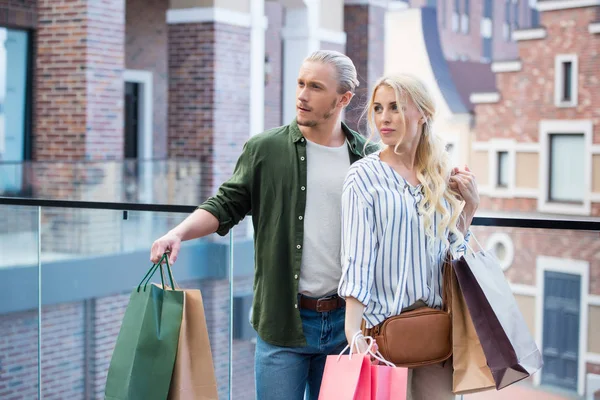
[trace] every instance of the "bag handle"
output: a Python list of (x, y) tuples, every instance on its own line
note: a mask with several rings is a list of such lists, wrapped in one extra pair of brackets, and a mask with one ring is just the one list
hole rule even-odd
[[(339, 361), (341, 357), (345, 352), (346, 350), (350, 349), (349, 355), (349, 359), (352, 359), (353, 349), (355, 349), (357, 354), (368, 354), (379, 361), (390, 367), (396, 367), (396, 365), (388, 361), (383, 357), (379, 351), (373, 352), (372, 348), (374, 343), (374, 339), (370, 336), (365, 337), (361, 331), (357, 331), (353, 336), (351, 343), (346, 346), (341, 352), (338, 356), (337, 361)], [(365, 353), (360, 353), (358, 345), (358, 340), (361, 338), (365, 339), (368, 345), (367, 349)]]
[(152, 266), (148, 271), (140, 283), (137, 288), (137, 292), (139, 292), (142, 285), (144, 286), (143, 290), (145, 291), (147, 286), (149, 282), (152, 278), (156, 271), (156, 270), (160, 268), (160, 274), (161, 282), (163, 290), (165, 290), (164, 276), (163, 261), (166, 263), (167, 269), (171, 284), (171, 286), (174, 290), (174, 282), (170, 265), (169, 265), (167, 253), (165, 253), (159, 261), (158, 263), (152, 265)]

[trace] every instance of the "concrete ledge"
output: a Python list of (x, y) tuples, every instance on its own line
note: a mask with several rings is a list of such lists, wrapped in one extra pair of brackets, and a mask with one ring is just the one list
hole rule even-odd
[(511, 61), (500, 61), (491, 63), (491, 68), (492, 72), (496, 73), (507, 72), (514, 72), (521, 71), (522, 67), (522, 62), (519, 60), (515, 60)]
[[(82, 301), (87, 299), (103, 297), (131, 291), (138, 285), (151, 265), (148, 259), (148, 250), (113, 254), (94, 257), (84, 257), (48, 263), (41, 266), (41, 284), (42, 305), (48, 305)], [(228, 244), (199, 241), (183, 246), (174, 269), (174, 278), (180, 282), (205, 279), (225, 279), (229, 278), (230, 256), (230, 248)], [(22, 267), (9, 267), (0, 269), (0, 280), (3, 284), (3, 289), (0, 293), (0, 315), (19, 311), (34, 310), (38, 309), (38, 265)], [(234, 269), (234, 276), (251, 276), (254, 272), (254, 255), (253, 240), (235, 240), (233, 253)], [(160, 277), (156, 274), (152, 282), (160, 282)]]
[(470, 95), (470, 99), (471, 103), (476, 104), (490, 104), (499, 102), (500, 98), (500, 94), (497, 92), (490, 92), (488, 93), (473, 93)]
[(512, 33), (512, 38), (516, 41), (537, 40), (546, 38), (547, 34), (546, 30), (543, 28), (534, 28), (536, 29), (531, 29), (517, 30)]

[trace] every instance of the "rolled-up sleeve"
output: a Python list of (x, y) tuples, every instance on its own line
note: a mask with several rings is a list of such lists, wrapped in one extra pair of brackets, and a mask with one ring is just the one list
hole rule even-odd
[(355, 186), (351, 184), (345, 187), (342, 196), (342, 275), (338, 289), (338, 293), (342, 298), (351, 297), (355, 298), (367, 307), (371, 296), (371, 291), (374, 279), (374, 268), (376, 260), (376, 250), (378, 246), (372, 207), (368, 206), (361, 195), (357, 191)]
[(214, 215), (219, 221), (219, 227), (216, 233), (222, 236), (226, 235), (230, 229), (240, 222), (251, 210), (252, 177), (254, 169), (252, 152), (247, 142), (240, 156), (237, 161), (232, 177), (222, 184), (215, 195), (211, 197), (198, 207), (207, 211)]
[[(465, 253), (471, 236), (471, 233), (470, 228), (464, 236), (464, 239), (459, 243), (457, 248), (456, 249), (456, 253), (459, 254), (463, 254)], [(456, 244), (460, 240), (459, 236), (452, 232), (450, 232), (449, 237), (449, 241), (451, 248), (455, 248)]]

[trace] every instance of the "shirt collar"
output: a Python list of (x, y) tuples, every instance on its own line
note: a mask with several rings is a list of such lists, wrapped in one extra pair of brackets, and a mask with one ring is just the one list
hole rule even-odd
[[(357, 155), (361, 155), (363, 146), (357, 137), (359, 134), (353, 131), (343, 122), (341, 121), (342, 129), (346, 137), (352, 152)], [(295, 143), (304, 138), (295, 118), (290, 125), (290, 137), (293, 143)]]

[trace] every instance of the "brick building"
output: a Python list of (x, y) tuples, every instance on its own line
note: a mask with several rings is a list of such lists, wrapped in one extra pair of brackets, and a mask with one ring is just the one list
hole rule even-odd
[[(293, 119), (297, 71), (304, 56), (316, 49), (334, 49), (351, 54), (360, 75), (361, 88), (346, 117), (354, 126), (369, 85), (383, 73), (383, 18), (389, 2), (377, 0), (111, 0), (107, 1), (13, 0), (0, 4), (0, 38), (5, 45), (0, 52), (0, 185), (2, 195), (82, 200), (196, 204), (209, 196), (230, 173), (245, 141), (252, 135)], [(145, 263), (151, 239), (186, 216), (182, 215), (145, 215), (133, 212), (126, 221), (119, 212), (45, 209), (38, 215), (26, 207), (0, 208), (0, 249), (17, 248), (24, 250), (0, 262), (2, 282), (15, 282), (19, 290), (3, 292), (0, 314), (0, 398), (37, 399), (38, 361), (41, 365), (41, 395), (48, 399), (95, 399), (103, 396), (106, 372), (131, 285), (138, 279), (140, 259)], [(253, 343), (245, 332), (229, 343), (230, 284), (233, 280), (235, 313), (234, 327), (247, 326), (245, 316), (252, 280), (251, 247), (244, 224), (235, 230), (236, 268), (233, 277), (227, 272), (228, 244), (211, 238), (189, 248), (190, 255), (177, 261), (181, 286), (202, 288), (220, 395), (241, 399), (253, 398)], [(85, 271), (104, 271), (108, 264), (119, 279), (96, 279)], [(37, 309), (39, 261), (42, 265), (42, 310)], [(229, 386), (230, 351), (233, 359), (233, 385)], [(36, 258), (39, 228), (42, 260)], [(135, 265), (133, 273), (123, 265)], [(36, 331), (41, 318), (41, 332)]]
[(514, 30), (526, 28), (537, 24), (537, 12), (530, 0), (406, 0), (410, 7), (421, 8), (433, 8), (437, 10), (437, 27), (440, 32), (444, 53), (448, 60), (487, 62), (494, 60), (500, 60), (513, 59), (517, 54), (517, 46), (511, 35)]
[[(385, 16), (407, 6), (401, 2), (382, 0), (113, 0), (98, 2), (85, 0), (11, 0), (0, 3), (0, 38), (6, 43), (0, 55), (0, 97), (2, 105), (0, 131), (0, 184), (5, 193), (69, 199), (194, 204), (209, 196), (230, 173), (244, 142), (252, 135), (293, 119), (296, 74), (302, 58), (312, 50), (324, 48), (345, 51), (357, 66), (361, 85), (345, 117), (355, 127), (370, 86), (386, 69), (391, 39), (386, 34)], [(140, 215), (129, 218), (139, 222), (132, 228), (118, 213), (47, 210), (42, 213), (42, 254), (58, 254), (68, 261), (45, 260), (44, 269), (63, 277), (44, 287), (42, 318), (42, 392), (45, 399), (101, 398), (106, 370), (127, 299), (128, 285), (139, 277), (119, 271), (120, 264), (108, 269), (127, 283), (119, 285), (109, 278), (100, 288), (85, 290), (85, 269), (98, 269), (101, 262), (133, 263), (145, 254), (154, 236), (184, 217), (176, 214), (147, 221)], [(470, 138), (463, 139), (476, 103), (475, 152), (470, 153), (485, 193), (492, 139), (507, 134), (500, 124), (508, 109), (515, 119), (538, 110), (524, 96), (532, 94), (522, 81), (508, 81), (539, 61), (544, 53), (527, 45), (538, 43), (539, 30), (515, 32), (516, 43), (510, 40), (513, 29), (528, 26), (529, 10), (524, 0), (490, 1), (437, 1), (438, 29), (434, 39), (448, 63), (442, 71), (455, 88), (441, 97), (453, 111), (447, 127), (461, 131), (457, 143), (468, 157)], [(220, 393), (238, 399), (253, 398), (253, 342), (243, 334), (229, 346), (229, 279), (233, 279), (234, 305), (246, 305), (252, 282), (252, 265), (236, 265), (236, 275), (230, 277), (224, 266), (229, 256), (227, 243), (200, 244), (177, 262), (181, 285), (202, 288)], [(37, 283), (37, 272), (30, 259), (22, 264), (14, 255), (0, 262), (0, 277), (19, 277), (29, 290), (0, 292), (14, 303), (0, 302), (0, 398), (35, 398), (37, 394)], [(537, 164), (541, 149), (530, 120), (525, 121), (531, 136), (523, 135), (517, 122), (510, 126), (515, 144), (508, 157), (523, 168)], [(0, 215), (4, 244), (36, 229), (37, 215), (16, 207), (2, 207)], [(519, 206), (534, 211), (531, 194), (535, 188), (530, 176), (515, 175), (510, 187), (524, 195), (507, 201), (489, 193), (482, 199), (486, 208)], [(517, 251), (514, 265), (506, 271), (521, 292), (519, 299), (533, 328), (538, 320), (531, 307), (536, 274), (517, 265)], [(467, 97), (472, 90), (487, 90), (488, 77), (483, 85), (462, 85), (477, 67), (469, 63), (492, 59), (509, 61), (493, 64), (499, 94)], [(577, 32), (588, 46), (569, 53), (587, 52), (588, 59), (579, 61), (580, 68), (597, 68), (597, 24), (587, 24)], [(590, 268), (589, 320), (598, 321), (598, 278)], [(588, 334), (587, 371), (597, 371), (598, 342)], [(593, 86), (580, 87), (578, 105), (599, 104)], [(250, 249), (244, 225), (236, 230), (236, 248)], [(554, 11), (544, 13), (542, 24), (551, 38)], [(38, 243), (19, 240), (16, 244), (34, 254)], [(510, 94), (512, 104), (480, 104)], [(594, 118), (565, 108), (565, 119)], [(582, 248), (593, 248), (597, 242), (584, 235), (580, 241)], [(232, 388), (228, 383), (230, 349), (234, 363)], [(244, 312), (234, 311), (234, 325), (244, 323)], [(598, 215), (598, 205), (590, 194), (591, 214)], [(250, 250), (235, 260), (251, 260)], [(597, 7), (585, 11), (590, 22)], [(594, 192), (600, 192), (600, 184), (594, 176)], [(549, 95), (540, 93), (531, 99), (537, 101)], [(198, 274), (198, 264), (211, 266)], [(553, 63), (537, 74), (550, 73)], [(576, 29), (569, 22), (559, 29)], [(598, 85), (591, 74), (587, 84)]]
[[(513, 37), (518, 45), (518, 58), (492, 63), (492, 69), (496, 74), (497, 90), (472, 95), (471, 100), (475, 105), (474, 142), (472, 146), (471, 165), (478, 177), (484, 210), (495, 212), (517, 212), (546, 217), (576, 216), (596, 218), (600, 215), (600, 3), (596, 1), (565, 1), (547, 0), (538, 2), (540, 25), (527, 29), (513, 31)], [(545, 367), (535, 380), (536, 384), (556, 386), (589, 396), (600, 388), (600, 261), (600, 241), (596, 233), (495, 229), (491, 231), (481, 229), (480, 240), (499, 254), (530, 327), (544, 353)]]

